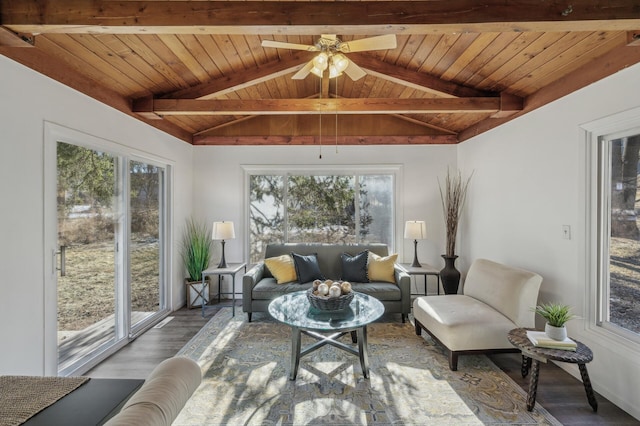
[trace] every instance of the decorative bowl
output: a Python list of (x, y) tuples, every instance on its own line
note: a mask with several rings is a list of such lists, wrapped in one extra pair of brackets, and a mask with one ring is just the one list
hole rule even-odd
[(311, 306), (319, 310), (332, 311), (342, 310), (347, 308), (354, 297), (354, 292), (352, 291), (348, 293), (342, 295), (338, 297), (318, 296), (313, 294), (313, 290), (312, 288), (307, 291), (307, 297), (309, 301)]

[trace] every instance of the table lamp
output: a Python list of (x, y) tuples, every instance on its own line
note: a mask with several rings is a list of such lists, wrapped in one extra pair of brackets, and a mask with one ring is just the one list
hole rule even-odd
[(414, 239), (414, 259), (411, 267), (422, 267), (418, 260), (417, 253), (417, 239), (426, 239), (426, 223), (423, 221), (407, 221), (405, 224), (404, 239)]
[(221, 240), (222, 248), (222, 256), (217, 268), (228, 268), (225, 259), (225, 240), (234, 239), (235, 237), (233, 222), (228, 222), (223, 221), (219, 222), (213, 222), (212, 240)]

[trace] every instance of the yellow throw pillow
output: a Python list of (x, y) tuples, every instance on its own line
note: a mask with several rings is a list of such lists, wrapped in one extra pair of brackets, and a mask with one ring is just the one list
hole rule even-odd
[(369, 251), (368, 275), (370, 282), (381, 281), (395, 283), (395, 276), (394, 265), (398, 255), (394, 254), (384, 257), (375, 254)]
[(277, 281), (278, 284), (282, 284), (295, 281), (297, 280), (296, 272), (293, 260), (290, 255), (283, 255), (265, 259), (264, 263)]

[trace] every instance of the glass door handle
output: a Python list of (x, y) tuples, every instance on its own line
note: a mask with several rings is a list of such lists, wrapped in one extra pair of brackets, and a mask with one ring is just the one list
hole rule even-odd
[[(64, 245), (60, 245), (60, 250), (54, 255), (60, 255), (60, 266), (58, 269), (56, 266), (56, 270), (59, 270), (61, 276), (65, 276), (66, 274), (66, 248), (68, 248)], [(54, 264), (56, 263), (55, 261)]]

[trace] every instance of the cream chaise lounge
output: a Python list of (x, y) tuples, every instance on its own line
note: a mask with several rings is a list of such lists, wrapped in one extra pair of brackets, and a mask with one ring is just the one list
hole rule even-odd
[(423, 329), (449, 351), (449, 366), (451, 370), (457, 370), (458, 355), (465, 354), (507, 352), (519, 352), (507, 339), (507, 333), (514, 328), (535, 326), (535, 314), (531, 309), (536, 306), (542, 277), (532, 272), (507, 266), (484, 259), (478, 259), (470, 266), (463, 288), (463, 294), (428, 296), (419, 297), (414, 301), (413, 308), (416, 334), (420, 335)]

